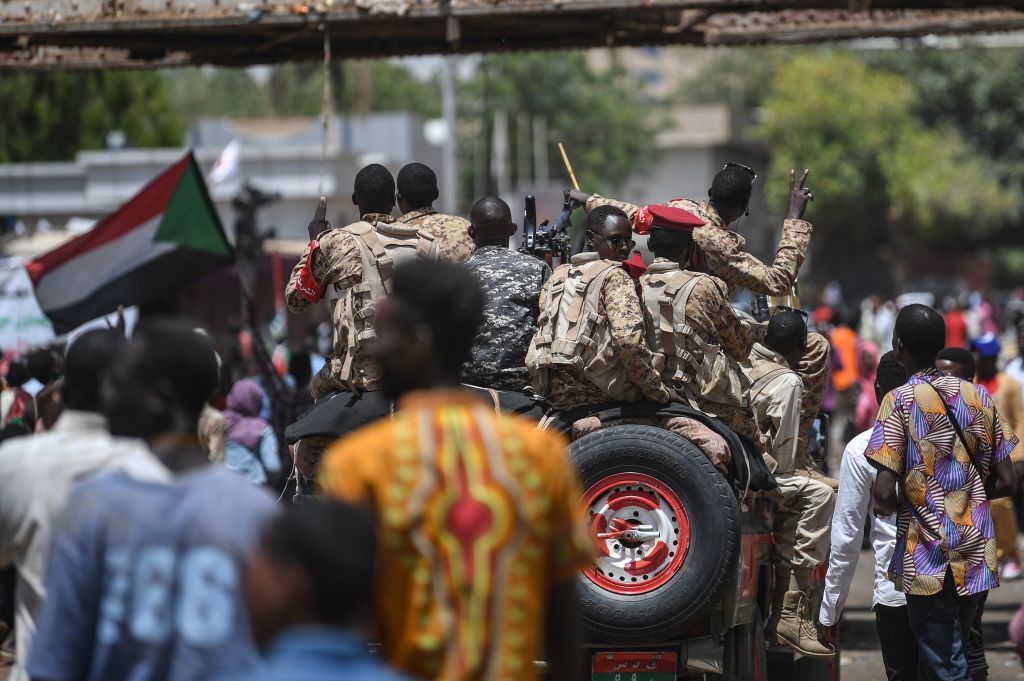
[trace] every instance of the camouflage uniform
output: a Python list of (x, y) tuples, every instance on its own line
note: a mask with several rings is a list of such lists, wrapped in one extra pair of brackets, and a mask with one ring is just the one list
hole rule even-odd
[(751, 381), (750, 392), (752, 402), (760, 423), (770, 437), (772, 459), (767, 460), (780, 486), (768, 495), (776, 505), (774, 529), (777, 553), (781, 569), (788, 573), (792, 569), (814, 569), (826, 559), (830, 540), (829, 533), (836, 495), (827, 484), (803, 475), (794, 474), (803, 387), (800, 379), (781, 355), (758, 343), (754, 347), (745, 370)]
[(439, 258), (446, 261), (459, 263), (467, 261), (475, 251), (475, 244), (469, 234), (468, 230), (470, 223), (465, 218), (440, 213), (431, 208), (424, 208), (417, 210), (411, 211), (398, 218), (398, 222), (409, 224), (434, 237), (438, 250)]
[[(339, 334), (341, 306), (333, 299), (331, 305), (332, 322), (334, 327), (332, 355), (318, 374), (313, 377), (310, 388), (314, 399), (318, 400), (331, 392), (348, 390), (369, 391), (379, 389), (380, 369), (362, 346), (355, 354), (352, 367), (353, 378), (351, 387), (346, 385), (338, 378), (345, 359), (346, 344)], [(357, 284), (362, 280), (362, 258), (355, 238), (346, 229), (331, 228), (318, 235), (319, 248), (311, 266), (313, 277), (325, 288), (333, 284), (343, 289)], [(293, 270), (285, 290), (286, 302), (290, 312), (300, 312), (312, 303), (297, 290), (299, 275), (309, 256), (310, 248), (308, 245)], [(390, 215), (370, 213), (361, 219), (375, 226), (379, 223), (391, 224), (396, 220)]]
[[(647, 345), (645, 337), (645, 323), (641, 304), (636, 292), (635, 283), (624, 268), (617, 268), (606, 277), (602, 287), (599, 305), (599, 313), (608, 325), (615, 348), (625, 370), (647, 400), (658, 403), (668, 403), (670, 397), (658, 371), (653, 367), (653, 355)], [(608, 401), (609, 396), (585, 377), (581, 367), (571, 367), (552, 372), (551, 385), (547, 400), (556, 409), (564, 410), (589, 404), (595, 404)], [(546, 309), (549, 303), (550, 280), (541, 291), (540, 309)], [(572, 266), (562, 264), (559, 269)]]
[[(784, 295), (790, 293), (809, 246), (812, 227), (808, 221), (787, 218), (784, 222), (782, 235), (773, 264), (766, 264), (744, 251), (745, 239), (730, 229), (708, 202), (699, 202), (689, 199), (673, 199), (665, 204), (686, 210), (706, 221), (704, 225), (694, 230), (692, 237), (707, 261), (707, 272), (722, 280), (728, 287), (728, 295), (730, 300), (737, 288), (745, 288), (753, 292), (771, 295)], [(804, 390), (803, 410), (801, 414), (801, 440), (798, 454), (803, 465), (809, 465), (806, 453), (807, 440), (806, 435), (819, 411), (829, 375), (829, 360), (830, 344), (821, 334), (811, 333), (808, 337), (807, 349), (800, 361), (794, 369), (802, 379)], [(586, 203), (587, 212), (600, 205), (613, 205), (623, 209), (632, 220), (641, 207), (594, 194)]]
[[(685, 323), (692, 327), (697, 334), (707, 341), (718, 345), (737, 362), (747, 359), (754, 342), (754, 335), (750, 325), (740, 320), (729, 303), (727, 287), (723, 281), (711, 276), (701, 276), (690, 294), (685, 309)], [(670, 386), (694, 401), (694, 407), (719, 419), (737, 433), (749, 438), (761, 452), (767, 452), (767, 442), (758, 426), (756, 416), (749, 405), (729, 404), (700, 400), (693, 394), (688, 385), (680, 384)], [(641, 279), (641, 286), (648, 287), (651, 273), (657, 270), (672, 272), (671, 279), (685, 274), (676, 262), (663, 258), (656, 258), (646, 274)], [(692, 338), (687, 336), (685, 348), (692, 356), (703, 358), (703, 351)], [(645, 311), (648, 324), (656, 324), (659, 320), (652, 318), (653, 311), (648, 307)], [(667, 369), (662, 379), (670, 385), (672, 378), (671, 371)], [(683, 320), (675, 318), (673, 324), (682, 324)], [(648, 335), (649, 343), (654, 341), (650, 331)]]
[(691, 418), (681, 416), (664, 418), (654, 417), (633, 417), (602, 422), (596, 415), (574, 421), (571, 430), (571, 437), (573, 441), (593, 432), (609, 427), (626, 424), (649, 425), (660, 427), (683, 437), (699, 448), (713, 465), (724, 475), (729, 476), (728, 468), (731, 461), (731, 452), (727, 440), (704, 424)]
[(525, 360), (530, 341), (536, 330), (541, 290), (551, 275), (551, 268), (539, 259), (513, 251), (503, 246), (484, 246), (473, 253), (465, 265), (479, 279), (486, 298), (485, 319), (472, 347), (471, 360), (463, 367), (463, 380), (468, 383), (497, 390), (522, 391), (531, 383)]

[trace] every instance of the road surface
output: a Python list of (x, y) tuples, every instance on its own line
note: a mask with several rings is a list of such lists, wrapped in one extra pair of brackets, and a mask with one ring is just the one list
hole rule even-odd
[[(841, 681), (885, 681), (885, 677), (871, 608), (872, 568), (873, 563), (871, 552), (863, 552), (860, 557), (855, 579), (840, 628), (841, 662)], [(990, 594), (985, 612), (985, 632), (990, 681), (1007, 681), (1024, 679), (1024, 669), (1007, 641), (1007, 625), (1024, 599), (1024, 579), (1006, 583)], [(8, 669), (0, 668), (0, 681), (7, 681)]]
[[(871, 606), (873, 555), (868, 551), (861, 554), (854, 583), (840, 627), (841, 663), (841, 681), (886, 681)], [(1006, 681), (1024, 679), (1024, 668), (1007, 640), (1007, 625), (1024, 600), (1024, 579), (1005, 583), (999, 588), (992, 591), (988, 599), (983, 622), (990, 681)]]

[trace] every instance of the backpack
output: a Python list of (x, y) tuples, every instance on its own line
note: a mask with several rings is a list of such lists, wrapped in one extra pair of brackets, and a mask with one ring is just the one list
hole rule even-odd
[(641, 279), (644, 305), (648, 324), (647, 334), (649, 346), (657, 356), (656, 363), (662, 364), (666, 382), (688, 398), (694, 406), (699, 405), (705, 408), (710, 403), (749, 407), (748, 381), (741, 371), (737, 360), (724, 351), (719, 344), (709, 341), (696, 329), (687, 323), (685, 312), (691, 294), (701, 279), (709, 275), (680, 270), (677, 265), (655, 262)]
[(436, 259), (437, 255), (433, 237), (410, 226), (380, 222), (375, 225), (363, 221), (344, 227), (353, 237), (362, 259), (362, 277), (359, 283), (343, 288), (334, 285), (328, 291), (336, 332), (345, 342), (345, 357), (338, 378), (350, 386), (353, 378), (352, 364), (355, 356), (368, 340), (375, 337), (374, 317), (377, 304), (390, 294), (393, 271), (396, 266), (418, 257)]
[(603, 390), (611, 400), (636, 401), (643, 397), (639, 387), (632, 383), (614, 350), (606, 317), (600, 313), (600, 300), (603, 284), (613, 270), (621, 269), (621, 263), (600, 259), (593, 252), (573, 256), (571, 263), (558, 267), (549, 280), (547, 305), (539, 312), (538, 330), (531, 342), (526, 361), (534, 380), (533, 386), (538, 395), (547, 396), (550, 392), (550, 371), (577, 366), (589, 381)]

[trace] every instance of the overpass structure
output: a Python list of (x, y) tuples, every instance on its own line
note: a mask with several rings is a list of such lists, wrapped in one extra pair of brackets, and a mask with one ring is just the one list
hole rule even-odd
[(868, 37), (912, 37), (936, 34), (988, 33), (1024, 29), (1024, 0), (395, 0), (3, 0), (0, 4), (0, 71), (160, 67), (201, 64), (236, 66), (322, 58), (326, 36), (334, 59), (543, 49), (680, 44), (697, 46), (810, 43)]

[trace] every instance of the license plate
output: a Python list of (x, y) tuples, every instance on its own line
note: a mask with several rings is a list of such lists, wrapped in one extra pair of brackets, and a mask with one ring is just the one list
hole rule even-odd
[(591, 681), (677, 681), (677, 654), (672, 652), (600, 652), (593, 655)]

